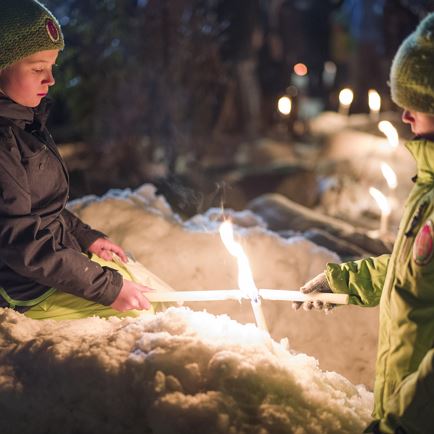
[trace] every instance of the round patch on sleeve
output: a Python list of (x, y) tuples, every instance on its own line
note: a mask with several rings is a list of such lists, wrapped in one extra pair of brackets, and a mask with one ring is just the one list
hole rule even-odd
[(415, 242), (413, 248), (413, 259), (417, 265), (425, 265), (431, 260), (433, 253), (434, 245), (433, 241), (434, 231), (434, 227), (432, 221), (428, 220), (419, 231), (416, 237)]
[(55, 43), (59, 41), (60, 37), (59, 31), (56, 25), (52, 19), (48, 18), (47, 17), (45, 24), (46, 29), (49, 37)]

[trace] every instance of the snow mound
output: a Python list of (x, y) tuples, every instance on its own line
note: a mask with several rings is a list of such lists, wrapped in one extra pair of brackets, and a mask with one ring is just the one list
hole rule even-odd
[[(101, 197), (88, 197), (71, 203), (72, 211), (76, 212), (83, 221), (102, 231), (119, 244), (153, 273), (176, 290), (212, 290), (237, 288), (237, 262), (227, 251), (222, 242), (218, 230), (223, 211), (214, 208), (185, 222), (175, 214), (162, 196), (158, 196), (154, 186), (146, 184), (136, 190), (113, 190)], [(378, 324), (378, 312), (374, 309), (363, 309), (350, 306), (338, 309), (327, 317), (321, 312), (293, 311), (289, 302), (273, 302), (263, 301), (263, 309), (271, 335), (276, 339), (289, 337), (292, 349), (315, 356), (319, 360), (322, 368), (339, 372), (355, 383), (362, 383), (372, 388)], [(335, 253), (323, 248), (300, 236), (285, 239), (266, 229), (260, 217), (250, 211), (238, 212), (224, 209), (224, 214), (234, 222), (235, 237), (242, 245), (249, 259), (257, 288), (288, 289), (297, 289), (308, 280), (323, 271), (327, 262), (340, 262), (339, 257)], [(219, 302), (198, 302), (186, 304), (190, 308), (200, 311), (205, 309), (212, 314), (226, 314), (241, 323), (255, 322), (252, 310), (248, 302), (223, 301)]]
[(153, 317), (103, 320), (96, 318), (73, 321), (33, 321), (9, 309), (0, 310), (1, 383), (0, 406), (5, 416), (0, 418), (0, 432), (9, 434), (68, 433), (143, 434), (189, 433), (197, 432), (233, 434), (312, 433), (359, 433), (369, 421), (373, 395), (361, 386), (355, 386), (339, 374), (321, 371), (316, 360), (303, 354), (295, 354), (252, 325), (242, 325), (224, 316), (216, 317), (204, 312), (193, 312), (184, 308), (171, 308)]
[[(218, 230), (223, 214), (222, 210), (212, 209), (202, 215), (198, 215), (184, 222), (170, 209), (164, 198), (155, 194), (155, 187), (146, 184), (137, 190), (112, 191), (100, 198), (90, 197), (71, 203), (71, 208), (81, 219), (92, 227), (105, 233), (143, 264), (151, 271), (177, 290), (222, 289), (235, 288), (237, 284), (237, 265), (222, 243)], [(249, 258), (257, 287), (282, 289), (297, 288), (310, 278), (323, 271), (327, 262), (336, 262), (340, 260), (336, 254), (300, 237), (287, 240), (266, 229), (262, 219), (249, 211), (237, 212), (225, 209), (224, 214), (234, 222), (235, 231)]]

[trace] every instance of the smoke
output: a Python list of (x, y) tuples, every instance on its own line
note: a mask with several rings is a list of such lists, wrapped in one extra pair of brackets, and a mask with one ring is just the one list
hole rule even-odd
[(203, 182), (195, 182), (195, 186), (191, 185), (191, 180), (179, 175), (173, 175), (155, 182), (157, 189), (157, 194), (163, 194), (174, 210), (179, 213), (190, 217), (191, 216), (202, 213), (211, 207), (219, 207), (224, 208), (226, 192), (229, 187), (225, 181), (217, 182), (206, 181), (205, 176), (201, 177)]

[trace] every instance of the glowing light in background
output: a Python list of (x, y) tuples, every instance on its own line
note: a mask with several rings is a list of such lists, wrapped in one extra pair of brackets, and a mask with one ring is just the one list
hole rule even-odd
[(298, 63), (294, 65), (293, 70), (296, 75), (300, 76), (304, 76), (308, 74), (308, 68), (305, 64), (301, 63)]
[(379, 94), (376, 90), (372, 89), (371, 88), (368, 92), (368, 101), (370, 110), (370, 114), (371, 118), (377, 120), (378, 118), (381, 107), (381, 98)]
[(383, 235), (387, 233), (388, 225), (388, 219), (391, 212), (391, 209), (389, 201), (383, 193), (374, 187), (370, 187), (369, 192), (376, 202), (379, 207), (381, 211), (381, 218), (379, 234)]
[(354, 94), (352, 90), (349, 88), (345, 88), (340, 91), (339, 96), (339, 112), (342, 114), (348, 115), (349, 111), (349, 109), (352, 103), (354, 98)]
[(398, 147), (399, 143), (399, 138), (398, 133), (395, 127), (388, 121), (382, 121), (378, 123), (378, 128), (386, 137), (390, 146), (394, 148)]
[(323, 81), (326, 86), (330, 88), (334, 84), (337, 72), (337, 68), (336, 64), (332, 61), (325, 61), (322, 76)]
[(384, 162), (382, 162), (381, 165), (381, 170), (384, 177), (390, 189), (396, 189), (396, 188), (398, 184), (396, 173), (394, 171), (391, 167), (391, 166)]
[(280, 113), (286, 116), (287, 116), (291, 113), (292, 107), (292, 103), (290, 98), (286, 96), (282, 96), (284, 97), (279, 98), (278, 103), (278, 109)]

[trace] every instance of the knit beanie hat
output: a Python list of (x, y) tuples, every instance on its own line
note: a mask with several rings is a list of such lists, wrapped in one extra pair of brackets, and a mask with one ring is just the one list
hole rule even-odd
[(396, 54), (392, 64), (390, 76), (391, 96), (393, 101), (400, 107), (420, 112), (434, 115), (434, 12), (424, 18), (414, 32), (407, 37), (401, 45)]
[(57, 49), (62, 50), (64, 47), (64, 40), (59, 23), (49, 10), (36, 0), (1, 0), (0, 11), (0, 70), (20, 60), (25, 57), (40, 51)]

